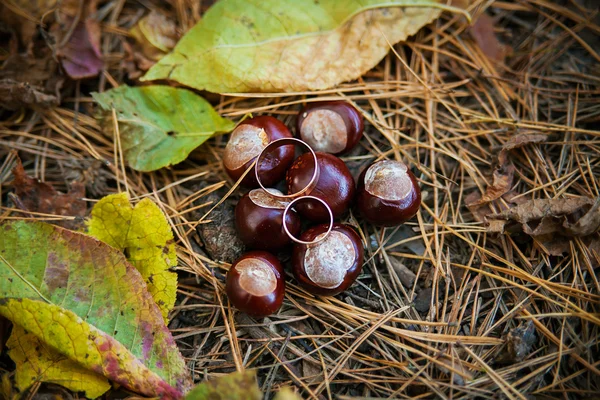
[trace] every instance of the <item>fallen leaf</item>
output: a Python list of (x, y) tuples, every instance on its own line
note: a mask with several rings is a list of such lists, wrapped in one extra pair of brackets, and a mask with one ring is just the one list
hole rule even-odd
[(548, 138), (548, 135), (540, 134), (534, 134), (522, 133), (510, 137), (508, 141), (502, 146), (502, 150), (506, 151), (511, 150), (522, 147), (528, 144), (532, 144), (545, 142)]
[(174, 48), (179, 38), (176, 28), (176, 24), (173, 20), (169, 19), (163, 14), (153, 10), (146, 16), (139, 21), (130, 31), (130, 35), (134, 38), (141, 49), (142, 54), (148, 59), (153, 61), (157, 61)]
[[(64, 194), (57, 191), (50, 185), (37, 179), (31, 178), (27, 175), (19, 159), (13, 170), (14, 179), (11, 185), (15, 188), (16, 202), (17, 207), (23, 210), (60, 216), (81, 217), (85, 216), (87, 209), (86, 201), (82, 199), (85, 197), (85, 188), (80, 182), (73, 182), (68, 193)], [(53, 221), (58, 225), (73, 229), (78, 227), (81, 223), (81, 219), (63, 220)]]
[(203, 383), (197, 386), (189, 392), (185, 398), (187, 400), (261, 400), (263, 396), (260, 391), (257, 384), (255, 371), (251, 370), (250, 371), (236, 372)]
[(565, 234), (569, 236), (584, 236), (591, 235), (600, 229), (600, 198), (599, 196), (589, 211), (575, 222), (564, 221), (563, 225)]
[(76, 80), (97, 76), (102, 70), (104, 64), (100, 47), (100, 39), (101, 35), (100, 24), (96, 21), (92, 19), (88, 19), (84, 22), (78, 22), (67, 42), (64, 46), (57, 50), (57, 56), (61, 61), (62, 66), (69, 77)]
[(121, 86), (103, 93), (92, 93), (93, 97), (103, 111), (101, 121), (106, 135), (113, 138), (114, 130), (111, 109), (115, 109), (118, 121), (121, 144), (126, 158), (132, 168), (141, 171), (150, 171), (181, 162), (188, 156), (190, 152), (209, 138), (216, 132), (229, 132), (236, 126), (232, 121), (220, 117), (205, 99), (188, 90), (166, 86), (151, 86), (135, 87)]
[(129, 32), (131, 36), (135, 41), (131, 46), (128, 42), (124, 42), (124, 49), (127, 55), (123, 62), (124, 68), (128, 71), (129, 79), (137, 79), (146, 71), (150, 68), (167, 53), (174, 48), (179, 38), (175, 22), (159, 12), (152, 10), (149, 14), (140, 20)]
[(502, 44), (498, 39), (494, 31), (495, 21), (490, 15), (483, 12), (471, 26), (469, 30), (471, 35), (484, 54), (489, 58), (495, 61), (503, 63), (506, 56), (510, 54), (513, 50), (509, 46)]
[(482, 196), (476, 200), (471, 200), (472, 202), (467, 204), (468, 207), (478, 206), (495, 200), (501, 197), (512, 189), (515, 167), (508, 162), (503, 165), (498, 166), (494, 171), (492, 184), (486, 188), (486, 192)]
[[(181, 398), (189, 385), (185, 362), (164, 322), (160, 311), (147, 291), (141, 275), (127, 261), (120, 251), (89, 236), (40, 222), (23, 220), (4, 222), (0, 227), (0, 313), (25, 330), (52, 351), (62, 354), (86, 369), (101, 375), (137, 393), (164, 398)], [(45, 376), (38, 376), (38, 381), (44, 381)]]
[(550, 255), (560, 255), (570, 251), (570, 237), (586, 237), (600, 230), (600, 198), (596, 199), (584, 197), (564, 199), (544, 199), (530, 200), (497, 214), (490, 214), (485, 217), (489, 220), (488, 233), (503, 233), (509, 220), (519, 223), (522, 231), (535, 239), (542, 248)]
[(39, 340), (34, 334), (28, 333), (19, 325), (15, 325), (9, 340), (7, 344), (10, 350), (9, 355), (16, 365), (18, 371), (15, 377), (17, 388), (22, 391), (39, 381), (41, 376), (44, 382), (58, 384), (76, 392), (84, 391), (87, 398), (97, 398), (110, 389), (110, 384), (104, 376), (93, 371), (85, 368), (65, 355), (55, 351), (47, 344)]
[(56, 96), (44, 93), (42, 88), (30, 85), (28, 83), (20, 82), (9, 79), (0, 79), (0, 107), (1, 107), (11, 110), (17, 110), (22, 107), (32, 106), (36, 107), (47, 108), (58, 105), (59, 101)]
[(442, 9), (464, 12), (446, 5), (450, 2), (431, 0), (390, 1), (374, 0), (357, 1), (319, 0), (221, 0), (210, 8), (199, 22), (179, 42), (173, 51), (149, 70), (142, 80), (169, 79), (196, 89), (214, 92), (256, 92), (299, 91), (325, 89), (359, 77), (379, 63), (385, 56), (392, 45), (404, 40), (438, 17)]
[(13, 54), (8, 57), (0, 70), (0, 106), (13, 111), (22, 107), (37, 107), (46, 108), (56, 106), (60, 101), (60, 89), (65, 79), (57, 72), (58, 65), (52, 56), (50, 49), (40, 49), (34, 53)]
[(148, 290), (159, 307), (166, 322), (169, 312), (175, 304), (177, 287), (177, 274), (168, 270), (177, 264), (173, 233), (163, 213), (157, 205), (148, 198), (143, 199), (132, 208), (126, 193), (104, 196), (93, 208), (88, 225), (88, 234), (124, 252), (127, 256), (129, 262), (139, 271), (147, 285)]
[(487, 215), (488, 218), (497, 219), (513, 220), (520, 223), (525, 224), (533, 221), (542, 220), (543, 218), (562, 217), (569, 215), (582, 210), (586, 206), (594, 204), (594, 199), (586, 197), (577, 197), (565, 199), (560, 198), (552, 199), (534, 199), (500, 213)]

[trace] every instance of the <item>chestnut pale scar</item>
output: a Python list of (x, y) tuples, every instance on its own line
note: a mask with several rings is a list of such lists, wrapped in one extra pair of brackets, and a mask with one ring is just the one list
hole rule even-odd
[(240, 286), (247, 292), (255, 296), (265, 296), (275, 291), (277, 284), (277, 279), (274, 272), (267, 263), (257, 258), (248, 258), (240, 261), (235, 267), (240, 276), (239, 281)]
[[(354, 264), (356, 257), (356, 251), (350, 238), (343, 233), (333, 230), (326, 239), (314, 245), (308, 247), (304, 257), (304, 268), (309, 279), (317, 285), (323, 288), (331, 289), (337, 287), (343, 283), (347, 271)], [(316, 237), (318, 238), (323, 237), (324, 233)]]
[(241, 167), (246, 163), (259, 155), (262, 150), (268, 145), (269, 141), (267, 134), (264, 129), (248, 124), (244, 124), (238, 126), (232, 133), (229, 141), (226, 146), (224, 156), (224, 163), (225, 167), (231, 170), (235, 170)]
[(366, 171), (364, 181), (366, 191), (372, 195), (385, 200), (401, 200), (410, 194), (413, 187), (412, 181), (407, 173), (407, 166), (402, 162), (390, 160), (384, 160), (374, 164)]

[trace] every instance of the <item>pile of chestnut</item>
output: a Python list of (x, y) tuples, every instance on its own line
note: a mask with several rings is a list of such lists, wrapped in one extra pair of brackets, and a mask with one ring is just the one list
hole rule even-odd
[[(351, 105), (342, 101), (311, 102), (298, 114), (296, 128), (297, 140), (310, 150), (296, 157), (296, 146), (288, 144), (276, 147), (265, 154), (266, 149), (272, 142), (293, 136), (285, 125), (274, 117), (260, 116), (244, 120), (232, 133), (224, 153), (223, 164), (228, 175), (236, 181), (243, 178), (239, 184), (251, 189), (238, 202), (235, 212), (236, 227), (240, 237), (248, 249), (252, 249), (233, 263), (227, 275), (226, 289), (230, 302), (240, 310), (256, 317), (266, 316), (277, 311), (282, 304), (285, 288), (284, 270), (275, 253), (288, 249), (293, 245), (291, 262), (293, 275), (302, 287), (311, 293), (321, 295), (336, 295), (351, 286), (361, 271), (363, 262), (363, 244), (357, 232), (349, 225), (333, 222), (344, 216), (353, 204), (365, 220), (379, 226), (393, 226), (401, 224), (414, 216), (420, 205), (421, 197), (416, 178), (403, 162), (382, 159), (369, 165), (360, 175), (356, 184), (347, 166), (338, 156), (348, 152), (357, 145), (363, 134), (364, 125), (362, 115)], [(300, 193), (309, 197), (293, 199), (293, 193)], [(274, 188), (285, 179), (285, 187), (280, 190)], [(301, 233), (302, 227), (308, 223), (313, 224)], [(252, 166), (256, 173), (249, 173)]]

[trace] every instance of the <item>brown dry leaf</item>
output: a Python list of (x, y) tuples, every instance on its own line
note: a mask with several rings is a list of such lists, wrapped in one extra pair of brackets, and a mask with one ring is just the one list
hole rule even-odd
[(140, 46), (142, 52), (145, 57), (153, 61), (157, 61), (174, 48), (179, 38), (176, 27), (175, 21), (168, 19), (165, 15), (153, 10), (146, 16), (139, 21), (137, 25), (133, 27), (130, 31), (131, 36), (135, 39)]
[(600, 198), (596, 199), (581, 197), (580, 198), (558, 199), (544, 199), (530, 200), (500, 213), (487, 215), (489, 222), (487, 230), (491, 233), (503, 233), (506, 224), (511, 220), (521, 224), (522, 232), (534, 238), (539, 245), (550, 255), (560, 255), (570, 250), (570, 244), (569, 237), (584, 237), (592, 234), (600, 229)]
[(491, 185), (487, 187), (486, 191), (483, 196), (476, 200), (474, 199), (469, 199), (473, 202), (466, 204), (470, 207), (481, 205), (495, 200), (501, 197), (510, 191), (512, 187), (514, 176), (515, 167), (508, 162), (497, 167), (493, 173), (493, 180)]
[(64, 80), (57, 72), (58, 65), (53, 59), (50, 49), (44, 49), (32, 54), (14, 54), (8, 57), (0, 71), (0, 106), (12, 110), (25, 106), (29, 106), (46, 108), (60, 104), (60, 90)]
[[(87, 209), (86, 203), (83, 199), (85, 196), (85, 188), (80, 182), (74, 182), (67, 194), (63, 194), (55, 190), (51, 185), (32, 178), (27, 175), (19, 159), (13, 170), (14, 178), (12, 185), (15, 189), (16, 201), (18, 207), (23, 210), (60, 216), (70, 216), (81, 217), (85, 216)], [(56, 224), (71, 229), (77, 228), (83, 222), (76, 220), (70, 220), (52, 221)]]
[(28, 83), (20, 82), (10, 79), (0, 79), (0, 108), (5, 108), (11, 110), (16, 110), (22, 107), (30, 106), (46, 108), (58, 105), (59, 101), (57, 97), (53, 95), (43, 93), (42, 88), (30, 85)]
[(494, 31), (495, 21), (490, 15), (483, 13), (477, 19), (469, 30), (473, 38), (484, 54), (491, 59), (503, 63), (505, 59), (512, 51), (511, 47), (501, 43), (498, 39)]
[(534, 199), (500, 213), (488, 215), (487, 217), (493, 219), (513, 220), (523, 224), (549, 217), (564, 217), (580, 211), (585, 207), (594, 204), (594, 199), (587, 197), (577, 197), (579, 198), (557, 199)]
[(574, 223), (570, 223), (568, 220), (563, 223), (564, 231), (565, 234), (571, 236), (586, 236), (591, 234), (597, 231), (600, 227), (600, 196), (594, 204), (590, 210), (583, 216)]
[(505, 151), (511, 150), (522, 147), (528, 144), (545, 142), (548, 138), (548, 135), (540, 134), (532, 134), (523, 133), (512, 136), (502, 147), (502, 150)]
[(149, 69), (159, 60), (175, 46), (179, 38), (176, 23), (162, 14), (153, 10), (148, 15), (143, 18), (131, 29), (129, 33), (135, 40), (134, 45), (124, 42), (124, 48), (127, 54), (124, 64), (124, 68), (128, 71), (130, 79), (137, 79), (141, 74)]

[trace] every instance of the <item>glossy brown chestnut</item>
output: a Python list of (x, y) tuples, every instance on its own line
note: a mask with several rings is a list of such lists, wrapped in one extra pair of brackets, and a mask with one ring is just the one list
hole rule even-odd
[(233, 263), (227, 274), (226, 283), (226, 292), (231, 303), (239, 310), (256, 317), (264, 317), (277, 311), (282, 303), (285, 290), (285, 284), (283, 268), (275, 256), (265, 251), (253, 251), (245, 254)]
[[(287, 127), (276, 118), (268, 116), (258, 116), (244, 121), (234, 129), (226, 146), (223, 158), (224, 169), (232, 179), (237, 181), (249, 167), (263, 149), (271, 142), (275, 140), (292, 136)], [(285, 172), (294, 159), (294, 146), (285, 145), (278, 148), (268, 154), (261, 165), (261, 180), (268, 188), (284, 178)], [(249, 187), (258, 187), (254, 173), (250, 171), (240, 184)]]
[[(359, 236), (350, 226), (336, 223), (327, 237), (322, 241), (314, 245), (304, 245), (298, 244), (294, 245), (292, 259), (293, 273), (297, 281), (310, 293), (321, 295), (335, 295), (345, 290), (353, 284), (362, 269), (363, 257), (363, 246)], [(329, 227), (327, 223), (310, 228), (299, 237), (305, 241), (310, 241), (325, 233)]]
[[(328, 153), (316, 152), (319, 174), (319, 178), (315, 187), (309, 194), (325, 201), (331, 208), (334, 218), (339, 218), (345, 214), (353, 202), (356, 190), (354, 180), (349, 170), (343, 161), (337, 157)], [(286, 177), (288, 192), (295, 192), (306, 186), (313, 172), (312, 166), (314, 162), (309, 154), (304, 154), (296, 159), (288, 171)], [(315, 202), (306, 202), (297, 205), (296, 210), (303, 216), (315, 222), (329, 221), (328, 212), (319, 204)]]
[(420, 206), (421, 200), (420, 188), (414, 175), (403, 162), (391, 160), (382, 160), (372, 164), (363, 171), (358, 181), (357, 206), (362, 216), (368, 221), (376, 225), (386, 227), (399, 225), (413, 217), (417, 212)]
[[(288, 202), (273, 197), (262, 189), (253, 189), (241, 198), (238, 203), (235, 210), (235, 222), (238, 234), (247, 247), (253, 249), (268, 250), (272, 251), (279, 250), (291, 243), (291, 239), (286, 233), (283, 227), (283, 213)], [(299, 217), (295, 211), (290, 210), (286, 217), (286, 221), (287, 227), (290, 233), (295, 236), (299, 235), (301, 222)], [(269, 191), (274, 191), (278, 194), (282, 193), (274, 189), (269, 189)]]
[(363, 117), (353, 106), (344, 101), (326, 101), (320, 102), (310, 103), (299, 112), (296, 123), (296, 131), (299, 137), (311, 146), (314, 150), (338, 155), (350, 151), (360, 140), (362, 136), (364, 128)]

